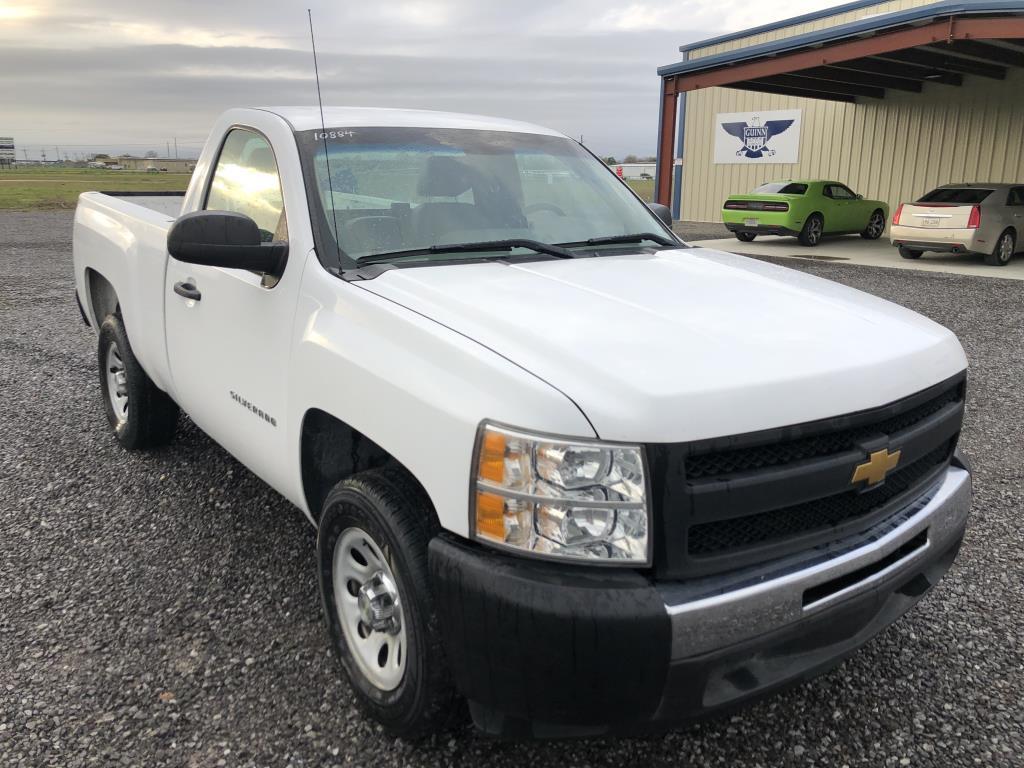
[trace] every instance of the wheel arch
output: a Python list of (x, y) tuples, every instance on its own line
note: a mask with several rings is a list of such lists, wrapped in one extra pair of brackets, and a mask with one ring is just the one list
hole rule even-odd
[(103, 275), (91, 267), (86, 267), (86, 284), (88, 288), (87, 303), (93, 314), (93, 327), (98, 329), (104, 318), (109, 314), (117, 314), (120, 310), (119, 298), (113, 284)]
[(300, 457), (302, 490), (311, 518), (318, 523), (324, 500), (337, 483), (360, 472), (385, 466), (396, 466), (402, 469), (415, 483), (430, 508), (435, 523), (440, 526), (432, 500), (419, 479), (389, 451), (344, 421), (318, 408), (310, 408), (303, 416), (300, 434)]

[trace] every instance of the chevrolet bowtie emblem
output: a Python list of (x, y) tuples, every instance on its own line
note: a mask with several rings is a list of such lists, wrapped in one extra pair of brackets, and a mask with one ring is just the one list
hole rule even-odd
[(888, 472), (896, 467), (900, 459), (901, 451), (897, 450), (891, 453), (886, 449), (870, 453), (869, 461), (856, 466), (851, 481), (852, 485), (866, 480), (868, 486), (873, 486), (883, 482)]

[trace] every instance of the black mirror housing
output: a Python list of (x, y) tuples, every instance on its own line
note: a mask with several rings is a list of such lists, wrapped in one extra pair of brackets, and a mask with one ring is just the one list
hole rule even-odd
[(661, 221), (666, 226), (671, 230), (673, 221), (671, 210), (665, 205), (657, 203), (649, 203), (648, 206), (651, 210)]
[(223, 211), (207, 211), (203, 210), (186, 214), (178, 218), (169, 230), (167, 238), (167, 251), (173, 258), (187, 263), (228, 268), (250, 270), (267, 274), (280, 274), (287, 258), (288, 246), (286, 242), (263, 243), (256, 223), (245, 214)]

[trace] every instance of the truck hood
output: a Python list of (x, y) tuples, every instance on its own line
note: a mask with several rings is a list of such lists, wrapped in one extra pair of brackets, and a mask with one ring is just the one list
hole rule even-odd
[[(923, 389), (965, 369), (965, 353), (951, 332), (914, 312), (845, 286), (756, 260), (700, 248), (597, 257), (510, 264), (499, 262), (396, 269), (358, 285), (469, 337), (559, 389), (581, 409), (601, 439), (640, 442), (675, 442), (736, 434), (830, 417), (882, 405)], [(523, 424), (521, 428), (544, 429), (544, 424)]]

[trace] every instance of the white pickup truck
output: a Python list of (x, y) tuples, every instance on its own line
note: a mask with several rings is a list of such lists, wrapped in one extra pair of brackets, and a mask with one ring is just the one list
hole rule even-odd
[(510, 121), (433, 112), (330, 108), (284, 108), (230, 110), (217, 121), (184, 198), (85, 193), (77, 206), (73, 243), (77, 294), (84, 318), (97, 331), (99, 381), (108, 420), (126, 449), (152, 448), (172, 440), (180, 408), (217, 442), (302, 510), (318, 530), (318, 569), (326, 630), (362, 708), (394, 733), (413, 738), (440, 728), (465, 699), (477, 727), (504, 738), (632, 732), (698, 718), (819, 673), (838, 663), (912, 606), (949, 568), (963, 539), (971, 497), (971, 474), (957, 447), (965, 404), (965, 354), (951, 332), (904, 308), (827, 281), (748, 258), (688, 246), (673, 235), (663, 207), (647, 206), (579, 143), (545, 128)]

